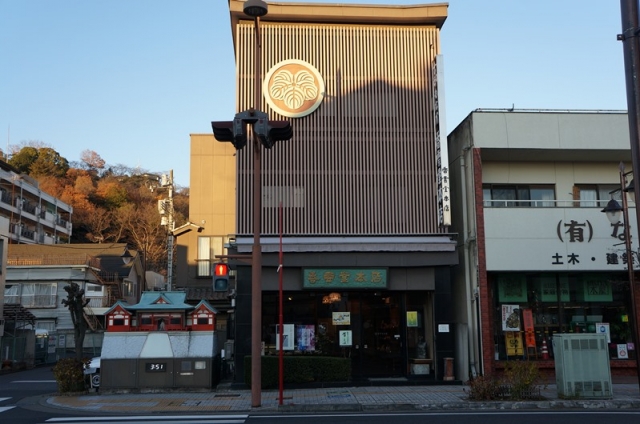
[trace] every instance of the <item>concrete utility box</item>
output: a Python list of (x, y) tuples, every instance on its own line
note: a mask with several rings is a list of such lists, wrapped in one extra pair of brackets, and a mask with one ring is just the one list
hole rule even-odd
[(126, 389), (145, 389), (204, 388), (209, 389), (215, 386), (218, 372), (220, 350), (217, 344), (215, 332), (180, 332), (165, 332), (105, 333), (101, 362), (101, 389), (107, 390)]
[(557, 389), (559, 398), (612, 398), (612, 384), (606, 334), (584, 333), (579, 334), (555, 334), (553, 338), (553, 348), (555, 356), (555, 368)]

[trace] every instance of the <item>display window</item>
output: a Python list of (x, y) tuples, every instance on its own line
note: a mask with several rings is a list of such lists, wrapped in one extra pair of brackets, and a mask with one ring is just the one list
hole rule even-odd
[(522, 358), (533, 360), (548, 360), (554, 358), (552, 338), (555, 333), (602, 333), (606, 335), (611, 359), (635, 359), (636, 349), (632, 342), (630, 306), (630, 287), (624, 273), (498, 273), (491, 276), (496, 311), (494, 324), (495, 360), (504, 360)]

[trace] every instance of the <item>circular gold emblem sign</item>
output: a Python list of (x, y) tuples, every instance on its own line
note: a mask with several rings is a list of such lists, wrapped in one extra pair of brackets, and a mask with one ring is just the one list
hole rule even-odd
[(304, 61), (291, 59), (281, 62), (272, 67), (266, 75), (263, 85), (263, 94), (269, 104), (275, 111), (284, 116), (294, 118), (302, 117), (310, 114), (318, 108), (324, 98), (325, 92), (324, 82), (320, 74), (315, 67)]

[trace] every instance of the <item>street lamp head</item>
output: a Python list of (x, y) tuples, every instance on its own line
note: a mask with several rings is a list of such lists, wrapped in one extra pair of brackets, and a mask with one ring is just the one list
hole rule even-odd
[(628, 185), (624, 190), (628, 195), (630, 200), (635, 203), (635, 190), (634, 181), (632, 178), (630, 182)]
[(243, 11), (246, 15), (255, 19), (263, 16), (267, 15), (268, 11), (268, 6), (266, 2), (262, 0), (245, 0), (243, 7)]
[(125, 250), (121, 257), (125, 265), (129, 264), (133, 258), (133, 256), (126, 247)]
[(601, 212), (605, 213), (609, 221), (613, 224), (618, 223), (623, 210), (622, 206), (614, 199), (611, 199), (606, 206)]

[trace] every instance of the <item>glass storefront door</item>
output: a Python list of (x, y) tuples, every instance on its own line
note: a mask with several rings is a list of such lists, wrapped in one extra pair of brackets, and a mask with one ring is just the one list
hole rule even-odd
[[(434, 374), (434, 338), (431, 299), (429, 292), (423, 291), (401, 292), (375, 291), (316, 291), (291, 292), (284, 293), (284, 323), (295, 327), (295, 341), (290, 350), (291, 354), (302, 354), (301, 347), (306, 346), (303, 352), (351, 359), (353, 380), (410, 376), (427, 379)], [(263, 312), (263, 340), (265, 344), (265, 355), (276, 355), (276, 331), (278, 316), (278, 293), (268, 293), (264, 295)], [(312, 347), (299, 343), (299, 330), (313, 328), (314, 342)]]
[(353, 377), (359, 379), (373, 377), (391, 377), (404, 375), (403, 354), (405, 341), (404, 337), (400, 300), (401, 296), (395, 293), (374, 292), (364, 293), (349, 296), (349, 308), (351, 312), (351, 326), (353, 333), (352, 347)]

